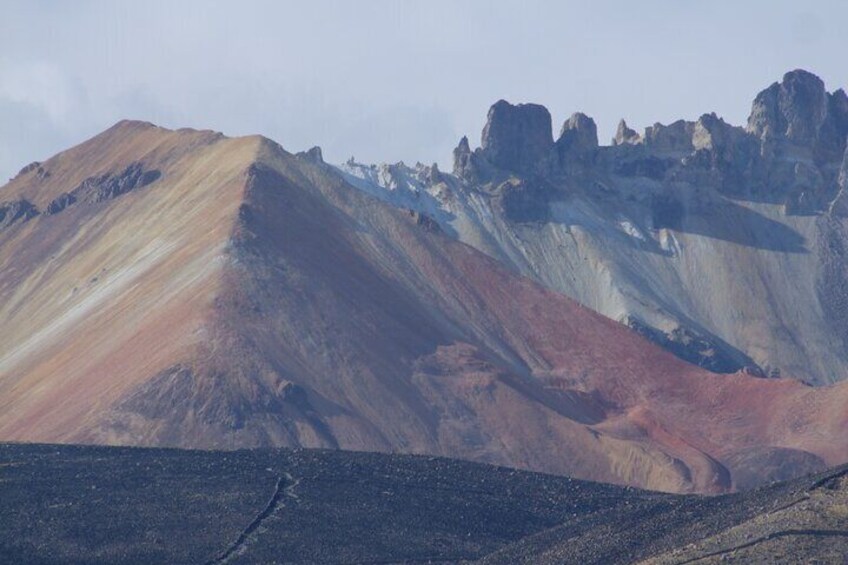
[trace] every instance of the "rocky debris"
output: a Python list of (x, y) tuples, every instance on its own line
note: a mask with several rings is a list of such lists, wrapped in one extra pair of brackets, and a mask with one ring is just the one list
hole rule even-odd
[(580, 516), (538, 535), (526, 538), (484, 558), (481, 563), (588, 564), (626, 564), (679, 565), (691, 563), (843, 563), (848, 550), (848, 531), (845, 520), (848, 495), (847, 467), (841, 467), (793, 481), (778, 483), (742, 494), (718, 497), (689, 497), (664, 500), (633, 500), (630, 504), (585, 518)]
[(38, 209), (31, 203), (25, 199), (15, 200), (15, 201), (0, 203), (0, 230), (16, 224), (24, 222), (38, 215)]
[(740, 491), (750, 490), (760, 485), (789, 480), (796, 477), (823, 471), (827, 468), (826, 463), (819, 457), (811, 453), (797, 449), (774, 447), (756, 447), (733, 453), (726, 456), (726, 463), (734, 469), (733, 477), (734, 487)]
[(629, 127), (623, 118), (618, 124), (615, 136), (612, 141), (612, 146), (637, 143), (641, 139), (638, 133)]
[(689, 499), (548, 475), (434, 457), (328, 450), (255, 449), (232, 451), (197, 451), (61, 445), (0, 444), (0, 468), (4, 468), (0, 489), (1, 505), (0, 554), (6, 563), (431, 563), (457, 563), (477, 559), (506, 545), (576, 517), (583, 517), (609, 508), (622, 509), (644, 501)]
[(10, 563), (126, 562), (201, 563), (274, 563), (414, 563), (434, 562), (627, 564), (653, 558), (652, 563), (684, 563), (704, 559), (750, 563), (841, 563), (848, 543), (845, 520), (848, 483), (845, 467), (739, 494), (713, 497), (671, 495), (435, 457), (328, 450), (257, 449), (232, 451), (23, 444), (1, 444), (0, 464), (3, 468), (0, 553)]
[(498, 168), (517, 172), (530, 173), (537, 169), (543, 159), (547, 157), (553, 145), (551, 115), (545, 107), (537, 104), (523, 104), (513, 105), (501, 99), (490, 108), (487, 121), (482, 133), (482, 154), (488, 162)]

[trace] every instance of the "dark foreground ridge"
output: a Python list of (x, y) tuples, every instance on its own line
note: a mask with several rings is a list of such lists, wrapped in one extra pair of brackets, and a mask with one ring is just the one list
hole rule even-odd
[(439, 458), (314, 450), (265, 450), (224, 452), (18, 444), (0, 444), (0, 562), (30, 563), (453, 563), (480, 560), (490, 563), (684, 563), (726, 560), (794, 562), (816, 558), (830, 560), (848, 554), (848, 467), (746, 493), (715, 497), (670, 495)]

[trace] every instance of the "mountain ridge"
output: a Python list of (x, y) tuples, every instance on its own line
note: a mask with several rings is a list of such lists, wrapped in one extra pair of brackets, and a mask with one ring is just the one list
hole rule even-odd
[[(817, 390), (789, 380), (765, 380), (741, 373), (719, 376), (687, 364), (607, 318), (460, 240), (442, 215), (381, 203), (371, 185), (352, 186), (350, 174), (324, 164), (316, 150), (294, 156), (264, 137), (226, 138), (213, 132), (165, 129), (137, 122), (122, 122), (96, 138), (29, 170), (0, 191), (0, 198), (27, 199), (41, 212), (66, 193), (80, 197), (53, 214), (42, 213), (0, 230), (0, 315), (14, 330), (0, 342), (0, 429), (1, 439), (220, 448), (279, 445), (432, 453), (672, 491), (719, 492), (791, 476), (845, 461), (845, 384)], [(572, 130), (586, 129), (585, 119), (575, 116)]]
[[(339, 167), (358, 186), (383, 199), (430, 215), (443, 230), (539, 282), (631, 327), (686, 360), (722, 374), (742, 369), (765, 375), (786, 374), (817, 385), (837, 381), (848, 375), (848, 351), (843, 317), (845, 290), (839, 282), (846, 272), (845, 221), (841, 211), (845, 183), (848, 98), (841, 89), (828, 94), (820, 78), (796, 69), (762, 92), (753, 103), (748, 129), (730, 125), (714, 114), (704, 114), (696, 121), (679, 120), (667, 126), (656, 124), (640, 135), (622, 122), (611, 146), (599, 146), (593, 120), (578, 112), (566, 120), (557, 141), (549, 135), (551, 116), (542, 106), (495, 103), (480, 144), (473, 152), (465, 136), (455, 150), (452, 175), (424, 165), (368, 166), (350, 162)], [(489, 151), (490, 146), (523, 145), (526, 140), (535, 151), (531, 164), (514, 162), (506, 150)]]

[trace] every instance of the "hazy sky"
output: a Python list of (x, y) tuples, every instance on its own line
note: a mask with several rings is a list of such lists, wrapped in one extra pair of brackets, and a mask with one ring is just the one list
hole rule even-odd
[(321, 144), (327, 160), (339, 162), (352, 155), (362, 161), (450, 162), (450, 152), (464, 133), (477, 145), (488, 107), (497, 99), (545, 104), (552, 112), (555, 131), (574, 110), (596, 118), (602, 143), (608, 141), (622, 116), (635, 128), (714, 111), (732, 123), (744, 124), (754, 94), (793, 68), (803, 67), (821, 76), (830, 90), (848, 85), (848, 1), (680, 1), (640, 0), (567, 2), (441, 1), (314, 1), (223, 2), (153, 1), (66, 2), (0, 0), (0, 179), (8, 178), (29, 161), (41, 160), (100, 131), (122, 118), (144, 119), (164, 126), (215, 129), (230, 135), (263, 133), (293, 152)]

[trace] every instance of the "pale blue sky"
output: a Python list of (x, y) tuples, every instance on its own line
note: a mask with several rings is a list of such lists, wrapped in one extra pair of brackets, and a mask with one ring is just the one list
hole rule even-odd
[(732, 123), (744, 124), (754, 94), (793, 68), (803, 67), (821, 76), (830, 90), (848, 85), (848, 1), (595, 1), (577, 2), (433, 1), (261, 1), (216, 2), (160, 1), (61, 2), (0, 0), (0, 179), (6, 179), (28, 162), (45, 158), (100, 131), (122, 118), (144, 119), (169, 127), (187, 126), (220, 130), (229, 135), (263, 133), (293, 152), (321, 144), (328, 160), (339, 162), (354, 154), (360, 161), (436, 161), (448, 167), (451, 150), (463, 133), (476, 145), (489, 105), (498, 99), (545, 104), (553, 114), (555, 131), (570, 113), (580, 110), (594, 117), (605, 143), (622, 116), (635, 128), (714, 111)]

